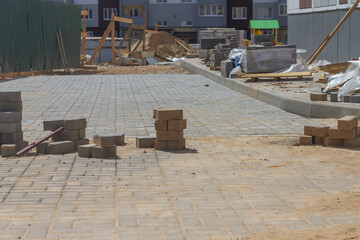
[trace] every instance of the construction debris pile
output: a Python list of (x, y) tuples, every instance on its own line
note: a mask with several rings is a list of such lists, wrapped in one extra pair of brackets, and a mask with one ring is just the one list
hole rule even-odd
[(23, 140), (22, 121), (22, 110), (21, 91), (15, 92), (0, 92), (0, 133), (1, 157), (15, 156), (17, 152), (29, 145), (28, 142)]
[(51, 131), (53, 132), (63, 127), (64, 130), (52, 136), (51, 141), (45, 141), (35, 147), (38, 154), (63, 154), (77, 152), (78, 146), (82, 145), (89, 144), (89, 139), (87, 139), (85, 133), (87, 124), (85, 117), (80, 119), (63, 120), (58, 120), (44, 121), (43, 123), (44, 131)]
[(300, 145), (312, 145), (312, 144), (328, 146), (337, 146), (356, 147), (360, 147), (360, 126), (358, 125), (359, 117), (355, 116), (346, 116), (338, 120), (338, 124), (337, 128), (324, 127), (304, 126), (304, 135), (300, 137), (299, 142), (300, 140)]
[[(145, 39), (145, 51), (151, 51), (151, 52), (155, 51), (155, 46), (157, 41), (157, 54), (167, 58), (184, 57), (188, 54), (197, 54), (197, 51), (189, 45), (184, 41), (177, 38), (173, 36), (169, 33), (164, 31), (160, 31), (157, 35), (158, 35), (156, 40), (156, 34), (151, 33), (147, 33)], [(135, 48), (137, 42), (131, 47)], [(142, 44), (141, 44), (138, 49), (142, 49)]]

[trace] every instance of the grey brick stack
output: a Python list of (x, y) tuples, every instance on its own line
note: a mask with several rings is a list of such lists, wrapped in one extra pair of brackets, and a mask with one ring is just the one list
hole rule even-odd
[(185, 140), (183, 136), (183, 131), (186, 127), (187, 124), (186, 119), (183, 119), (183, 110), (177, 109), (154, 109), (154, 118), (156, 119), (155, 124), (156, 133), (155, 150), (174, 150), (176, 151), (185, 149)]
[(28, 146), (28, 142), (23, 140), (22, 122), (22, 110), (21, 91), (13, 91), (11, 92), (0, 92), (0, 134), (1, 156), (4, 157), (15, 156), (16, 152)]
[(77, 152), (78, 146), (83, 145), (89, 144), (89, 139), (87, 139), (85, 134), (86, 130), (87, 123), (85, 118), (80, 119), (60, 120), (44, 121), (43, 123), (44, 127), (44, 131), (54, 131), (61, 127), (65, 127), (65, 130), (53, 136), (50, 141), (45, 142), (37, 146), (37, 153), (46, 154), (64, 154), (68, 153)]

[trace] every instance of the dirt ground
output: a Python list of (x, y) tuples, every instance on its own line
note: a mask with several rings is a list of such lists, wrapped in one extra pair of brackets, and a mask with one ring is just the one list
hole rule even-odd
[[(192, 74), (183, 68), (179, 66), (175, 65), (162, 65), (156, 66), (152, 65), (142, 66), (120, 66), (108, 64), (103, 64), (99, 65), (93, 65), (98, 67), (95, 69), (71, 69), (72, 75), (102, 75), (125, 74)], [(44, 72), (34, 72), (32, 75), (67, 75), (67, 72), (61, 69), (59, 70), (55, 70)]]
[[(265, 147), (269, 147), (280, 156), (284, 156), (294, 162), (313, 160), (332, 165), (336, 168), (336, 173), (356, 174), (360, 174), (359, 154), (360, 148), (351, 149), (317, 146), (298, 146), (296, 138), (275, 138), (259, 137), (256, 141), (244, 139), (240, 141), (250, 146), (255, 145)], [(335, 240), (342, 239), (360, 239), (360, 222), (353, 224), (341, 224), (326, 228), (321, 228), (313, 230), (285, 230), (273, 228), (265, 228), (259, 233), (255, 233), (243, 239), (246, 240), (264, 239), (289, 240), (299, 240), (305, 239), (309, 240), (320, 239), (331, 239)], [(294, 215), (304, 214), (308, 213), (321, 215), (325, 215), (346, 213), (350, 213), (355, 215), (360, 213), (360, 186), (352, 192), (345, 191), (338, 194), (329, 194), (325, 196), (313, 197), (306, 200), (309, 206), (298, 209), (295, 211)], [(234, 146), (239, 144), (239, 140), (226, 143)], [(286, 164), (291, 164), (291, 162), (287, 162)]]

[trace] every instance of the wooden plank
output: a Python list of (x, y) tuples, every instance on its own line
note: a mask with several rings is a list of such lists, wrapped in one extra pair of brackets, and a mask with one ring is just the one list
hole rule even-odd
[(133, 25), (131, 25), (133, 29), (142, 30), (146, 29), (146, 26), (144, 26), (132, 24)]
[[(154, 54), (156, 55), (157, 54), (158, 40), (158, 35), (157, 33), (154, 37)], [(155, 27), (155, 32), (158, 32), (158, 25), (156, 22)]]
[(127, 23), (132, 24), (133, 22), (133, 20), (128, 18), (119, 17), (115, 16), (114, 20), (117, 22)]
[(131, 53), (127, 50), (115, 50), (116, 53), (126, 54), (130, 54)]
[(146, 33), (159, 34), (159, 32), (152, 30), (146, 29), (145, 31)]
[(87, 16), (88, 14), (88, 10), (81, 10), (81, 15), (83, 16)]
[(94, 52), (89, 61), (88, 64), (93, 64), (94, 61), (101, 48), (107, 37), (112, 29), (113, 25), (115, 24), (112, 20), (104, 33), (103, 37), (102, 38), (99, 42), (95, 50), (94, 51)]
[(296, 77), (300, 76), (302, 77), (307, 76), (311, 76), (312, 74), (312, 72), (291, 72), (289, 73), (268, 73), (250, 74), (239, 74), (238, 76), (241, 78), (270, 78), (287, 77)]
[(188, 48), (182, 43), (177, 39), (175, 38), (176, 43), (180, 45), (182, 47), (189, 52), (190, 52), (192, 51)]
[(137, 49), (143, 41), (141, 38), (140, 42), (139, 40), (137, 44), (131, 53), (133, 55)]
[(81, 37), (84, 38), (88, 37), (88, 33), (86, 32), (81, 32)]
[[(115, 51), (115, 24), (116, 23), (112, 24), (111, 37), (111, 42), (112, 52), (111, 63), (114, 63), (115, 61), (116, 52)], [(112, 14), (112, 22), (114, 22), (114, 21), (115, 16), (113, 12)]]
[(119, 48), (121, 48), (123, 44), (130, 35), (131, 31), (131, 29), (128, 29), (125, 34), (122, 41), (120, 43), (118, 47)]
[[(144, 29), (142, 35), (143, 33), (142, 39), (143, 45), (142, 50), (145, 51), (145, 46), (146, 36), (146, 32), (144, 30), (146, 29)], [(143, 20), (144, 19), (143, 25), (146, 26), (147, 24), (146, 20), (147, 18), (146, 12), (144, 12)]]

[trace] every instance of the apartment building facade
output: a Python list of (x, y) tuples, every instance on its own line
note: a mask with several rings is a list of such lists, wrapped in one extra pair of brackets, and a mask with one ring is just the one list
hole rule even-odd
[[(166, 31), (190, 43), (194, 43), (198, 41), (199, 30), (205, 28), (234, 28), (238, 30), (246, 30), (249, 37), (249, 21), (252, 19), (278, 19), (281, 27), (279, 37), (281, 41), (286, 41), (287, 37), (287, 27), (286, 0), (185, 0), (52, 0), (55, 1), (67, 1), (67, 3), (81, 5), (83, 9), (89, 9), (89, 15), (86, 19), (88, 35), (97, 37), (102, 36), (111, 19), (111, 12), (120, 17), (132, 18), (134, 24), (139, 25), (146, 24), (147, 28), (154, 29), (156, 23), (160, 31)], [(122, 37), (128, 28), (128, 24), (122, 23), (116, 23), (116, 36)], [(140, 32), (134, 31), (132, 38), (139, 36)]]
[[(304, 49), (308, 50), (304, 57), (308, 57), (335, 27), (355, 1), (356, 0), (288, 0), (289, 28), (289, 43), (296, 44), (298, 48)], [(360, 45), (358, 44), (360, 37), (359, 25), (360, 19), (360, 9), (357, 8), (339, 30), (338, 32), (328, 44), (319, 56), (318, 59), (325, 59), (333, 63), (347, 61), (353, 58), (359, 58), (360, 54)]]
[(227, 3), (227, 27), (230, 28), (234, 28), (237, 30), (246, 30), (247, 32), (247, 36), (250, 36), (250, 30), (249, 28), (250, 22), (253, 18), (253, 0), (241, 0), (243, 1), (235, 0), (228, 0)]
[[(168, 32), (190, 43), (196, 43), (199, 29), (209, 27), (217, 28), (220, 27), (226, 27), (226, 0), (120, 0), (121, 16), (128, 17), (130, 11), (130, 16), (133, 20), (134, 24), (143, 25), (144, 23), (144, 13), (146, 13), (145, 20), (146, 24), (149, 29), (154, 29), (157, 23), (159, 30)], [(121, 32), (124, 33), (127, 28), (127, 24), (121, 24)]]
[(278, 37), (278, 41), (286, 43), (288, 42), (288, 27), (287, 4), (287, 0), (253, 0), (253, 19), (256, 20), (278, 20), (280, 28), (279, 31)]

